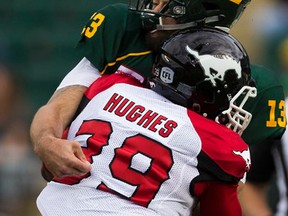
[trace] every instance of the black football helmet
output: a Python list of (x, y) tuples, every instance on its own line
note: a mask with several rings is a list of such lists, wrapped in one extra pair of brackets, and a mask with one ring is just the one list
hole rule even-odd
[[(130, 9), (136, 11), (141, 12), (143, 21), (143, 25), (145, 29), (150, 30), (156, 30), (154, 29), (163, 30), (177, 30), (201, 25), (202, 26), (223, 27), (221, 28), (229, 29), (240, 17), (248, 4), (252, 0), (164, 0), (166, 1), (165, 5), (160, 12), (156, 13), (152, 11), (154, 6), (153, 5), (153, 0), (128, 0)], [(177, 25), (161, 25), (161, 18), (163, 16), (175, 18)]]
[(180, 31), (174, 34), (162, 45), (154, 63), (152, 76), (148, 79), (151, 89), (175, 103), (186, 107), (208, 118), (223, 124), (241, 134), (248, 125), (251, 119), (252, 115), (242, 108), (249, 97), (255, 97), (257, 93), (255, 83), (251, 77), (250, 65), (248, 55), (238, 40), (229, 34), (219, 29), (205, 27), (201, 29), (189, 29)]

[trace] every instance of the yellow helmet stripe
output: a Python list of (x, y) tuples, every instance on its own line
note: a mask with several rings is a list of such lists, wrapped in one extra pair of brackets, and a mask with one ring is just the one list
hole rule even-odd
[(243, 0), (229, 0), (232, 2), (239, 5), (242, 1)]

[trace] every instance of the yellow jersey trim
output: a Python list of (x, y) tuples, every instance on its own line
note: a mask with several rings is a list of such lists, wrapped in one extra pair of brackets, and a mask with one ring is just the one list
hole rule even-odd
[(134, 57), (135, 56), (141, 56), (146, 55), (152, 53), (152, 51), (144, 51), (146, 52), (134, 53), (130, 53), (121, 57), (117, 58), (115, 58), (117, 59), (113, 62), (108, 63), (100, 73), (100, 74), (104, 74), (107, 68), (115, 65), (117, 62), (132, 56)]

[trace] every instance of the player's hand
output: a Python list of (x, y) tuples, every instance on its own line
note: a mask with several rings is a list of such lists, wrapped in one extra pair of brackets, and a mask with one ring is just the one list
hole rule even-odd
[(52, 176), (60, 178), (67, 176), (81, 176), (90, 171), (91, 167), (90, 163), (86, 159), (78, 142), (61, 139), (65, 130), (71, 122), (74, 116), (85, 91), (88, 87), (75, 85), (77, 86), (70, 86), (62, 88), (56, 91), (50, 99), (48, 103), (41, 107), (36, 113), (31, 124), (30, 133), (31, 140), (36, 154), (37, 154), (44, 164), (47, 169), (41, 170), (43, 175), (44, 173), (48, 179)]
[(87, 161), (85, 156), (78, 142), (66, 140), (55, 138), (49, 138), (49, 144), (42, 144), (45, 146), (45, 150), (38, 154), (43, 162), (43, 166), (41, 170), (42, 176), (48, 181), (52, 180), (52, 177), (56, 177), (61, 178), (67, 176), (79, 176), (84, 175), (91, 170), (91, 164)]

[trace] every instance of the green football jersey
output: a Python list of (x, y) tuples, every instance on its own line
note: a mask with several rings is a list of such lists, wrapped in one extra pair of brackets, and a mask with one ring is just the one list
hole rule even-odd
[[(99, 70), (101, 74), (113, 73), (118, 69), (121, 64), (137, 72), (145, 77), (149, 76), (152, 70), (153, 58), (152, 52), (147, 47), (145, 41), (145, 33), (143, 30), (140, 15), (128, 9), (128, 5), (117, 3), (118, 4), (109, 5), (99, 10), (91, 16), (89, 21), (82, 31), (82, 36), (78, 44), (77, 48), (81, 57), (85, 57)], [(251, 123), (242, 135), (243, 139), (250, 145), (260, 143), (266, 139), (280, 138), (284, 132), (286, 124), (284, 96), (283, 89), (278, 80), (276, 79), (274, 74), (262, 67), (256, 66), (252, 66), (252, 76), (256, 82), (258, 92), (258, 96), (254, 99), (250, 98), (244, 108), (253, 115)]]
[(256, 65), (252, 65), (251, 68), (252, 76), (256, 83), (257, 91), (257, 98), (249, 98), (247, 102), (243, 108), (248, 111), (253, 115), (251, 121), (249, 125), (243, 133), (242, 138), (250, 145), (261, 143), (263, 140), (270, 139), (280, 139), (285, 130), (286, 125), (286, 121), (284, 96), (284, 92), (283, 87), (280, 83), (276, 74), (272, 72), (261, 66)]
[(140, 15), (128, 9), (128, 5), (119, 3), (115, 4), (109, 5), (94, 13), (85, 27), (82, 32), (82, 36), (77, 46), (80, 56), (84, 56), (99, 70), (101, 74), (113, 73), (118, 69), (121, 64), (145, 76), (150, 76), (152, 69), (152, 59), (153, 61), (152, 52), (147, 47), (145, 41), (145, 32), (143, 31), (141, 22)]

